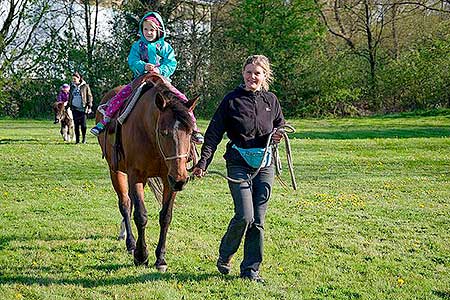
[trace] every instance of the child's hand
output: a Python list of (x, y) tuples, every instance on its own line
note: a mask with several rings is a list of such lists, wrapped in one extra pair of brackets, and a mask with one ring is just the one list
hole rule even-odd
[(144, 67), (146, 71), (151, 72), (149, 71), (154, 71), (155, 67), (155, 65), (148, 63), (144, 65), (146, 66)]

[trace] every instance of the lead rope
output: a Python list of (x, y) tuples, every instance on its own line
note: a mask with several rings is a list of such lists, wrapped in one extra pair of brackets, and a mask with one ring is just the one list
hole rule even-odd
[[(263, 157), (265, 157), (269, 149), (272, 145), (274, 151), (273, 153), (275, 162), (276, 174), (279, 181), (284, 187), (288, 186), (282, 181), (280, 176), (281, 172), (281, 161), (279, 157), (277, 145), (272, 144), (272, 137), (275, 132), (281, 131), (285, 140), (287, 160), (291, 178), (293, 190), (297, 190), (297, 186), (293, 169), (291, 154), (291, 149), (288, 136), (286, 130), (287, 128), (289, 133), (294, 133), (295, 129), (290, 125), (285, 124), (276, 129), (273, 130), (269, 136), (266, 145)], [(215, 174), (220, 176), (224, 178), (233, 183), (239, 184), (252, 181), (257, 175), (261, 169), (265, 159), (262, 159), (261, 163), (257, 170), (253, 173), (251, 177), (247, 179), (235, 179), (225, 175), (223, 173), (214, 170), (206, 171), (206, 174)]]
[[(283, 127), (282, 132), (285, 142), (285, 149), (288, 167), (291, 179), (292, 187), (295, 190), (297, 190), (297, 185), (293, 168), (292, 153), (289, 139), (286, 131)], [(281, 185), (288, 189), (288, 185), (281, 179), (281, 175), (282, 167), (278, 149), (278, 143), (273, 146), (273, 154), (275, 162), (275, 170), (277, 178)], [(295, 129), (289, 125), (285, 125), (289, 132), (287, 133), (295, 133)]]

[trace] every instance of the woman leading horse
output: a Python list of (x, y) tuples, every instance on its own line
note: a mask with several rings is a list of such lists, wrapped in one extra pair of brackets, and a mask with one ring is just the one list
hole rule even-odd
[[(114, 162), (114, 136), (112, 132), (114, 127), (114, 122), (110, 122), (110, 127), (99, 135), (98, 140), (109, 166), (111, 180), (119, 200), (119, 208), (124, 220), (127, 235), (126, 240), (127, 250), (134, 253), (134, 261), (136, 265), (148, 264), (148, 253), (145, 238), (145, 229), (147, 222), (147, 212), (144, 202), (144, 188), (149, 177), (162, 177), (163, 187), (162, 207), (159, 216), (160, 231), (158, 244), (155, 253), (156, 257), (155, 266), (160, 272), (165, 272), (168, 266), (165, 259), (166, 245), (166, 236), (172, 217), (172, 211), (175, 197), (177, 192), (183, 189), (188, 180), (189, 176), (187, 169), (188, 154), (190, 150), (190, 141), (194, 126), (192, 119), (189, 114), (194, 109), (197, 99), (190, 100), (185, 103), (179, 100), (174, 88), (162, 76), (155, 74), (147, 74), (134, 81), (133, 85), (142, 87), (140, 98), (122, 126), (120, 133), (122, 156), (118, 163)], [(136, 242), (131, 229), (131, 215), (132, 209), (135, 224), (137, 228), (138, 237)], [(115, 89), (115, 92), (111, 91), (103, 98), (102, 103), (106, 103), (119, 89)], [(96, 117), (97, 122), (103, 117), (98, 111)]]

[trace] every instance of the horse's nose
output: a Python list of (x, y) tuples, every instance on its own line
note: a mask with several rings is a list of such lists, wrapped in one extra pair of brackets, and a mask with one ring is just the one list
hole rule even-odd
[(169, 184), (173, 191), (179, 191), (183, 190), (189, 179), (189, 177), (188, 177), (184, 180), (178, 180), (178, 181), (174, 179), (171, 175), (168, 175), (168, 180)]

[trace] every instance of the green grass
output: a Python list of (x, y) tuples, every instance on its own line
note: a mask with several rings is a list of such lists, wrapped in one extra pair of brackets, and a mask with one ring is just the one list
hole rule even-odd
[[(154, 268), (134, 267), (131, 256), (126, 253), (124, 242), (116, 240), (121, 219), (105, 162), (95, 139), (89, 135), (87, 145), (75, 145), (62, 142), (56, 125), (44, 120), (0, 120), (0, 299), (317, 299), (450, 299), (450, 113), (441, 114), (347, 119), (290, 120), (298, 131), (291, 136), (298, 191), (286, 190), (276, 182), (268, 211), (265, 240), (265, 258), (260, 272), (267, 282), (263, 285), (240, 280), (238, 270), (242, 249), (236, 255), (231, 276), (221, 276), (215, 268), (218, 246), (232, 213), (232, 205), (226, 182), (220, 177), (211, 175), (190, 183), (185, 191), (178, 193), (168, 239), (168, 272), (160, 275)], [(158, 237), (158, 204), (153, 199), (150, 191), (146, 191), (149, 218), (147, 229), (148, 250), (153, 253)], [(224, 170), (222, 142), (210, 169)], [(283, 174), (283, 181), (289, 182), (287, 167)], [(204, 129), (208, 122), (200, 121), (200, 127)]]

